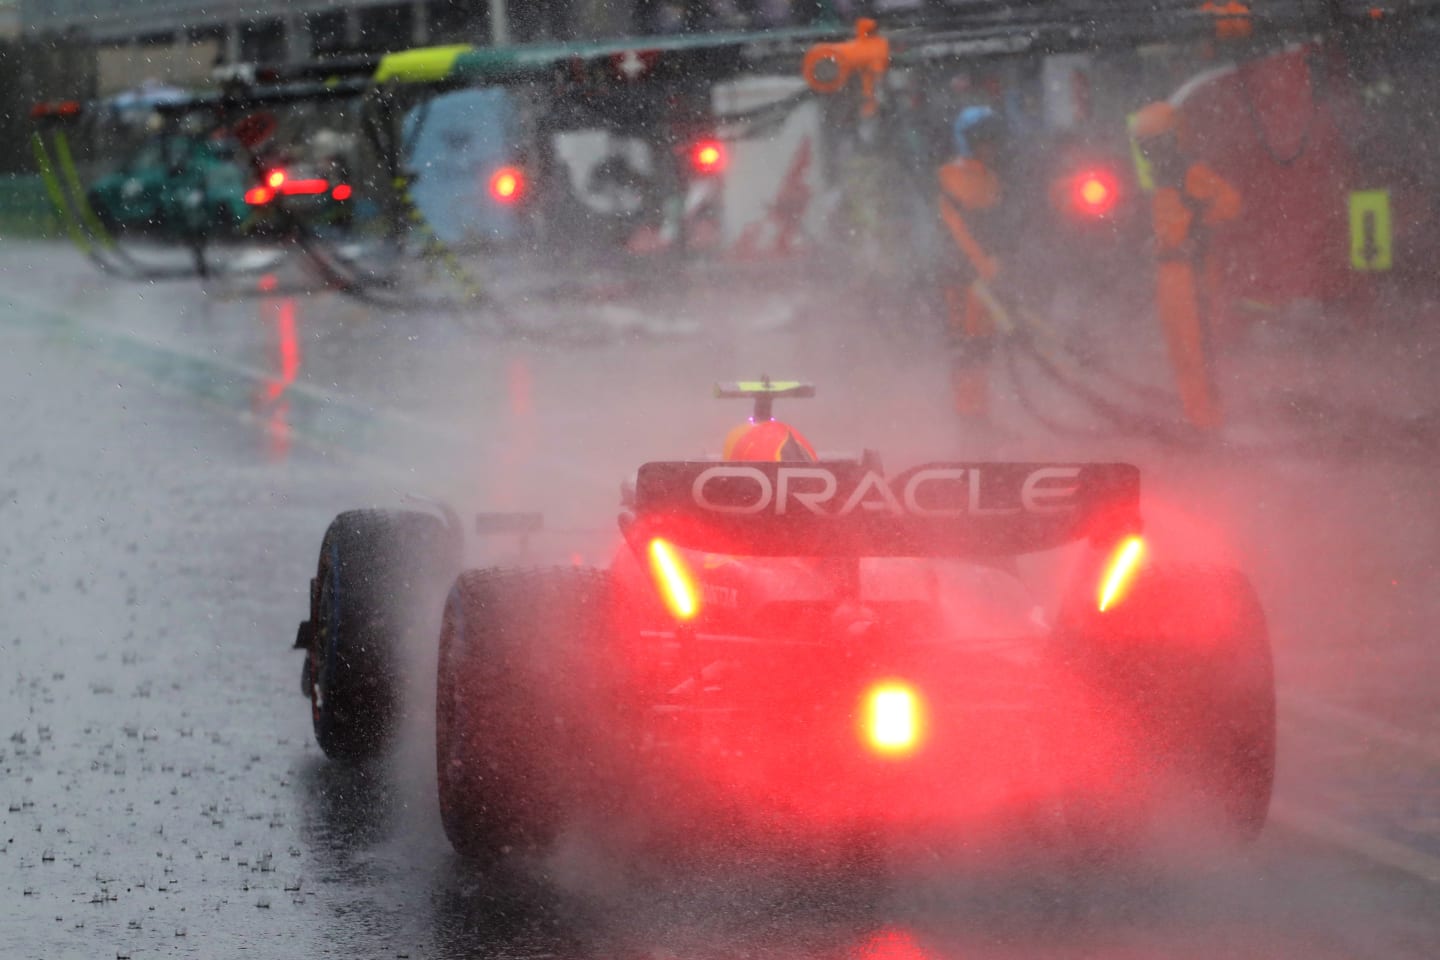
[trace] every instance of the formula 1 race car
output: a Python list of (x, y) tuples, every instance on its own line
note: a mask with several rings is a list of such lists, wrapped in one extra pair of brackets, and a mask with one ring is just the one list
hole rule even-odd
[(218, 138), (174, 133), (150, 139), (117, 170), (100, 177), (88, 188), (87, 199), (100, 223), (111, 233), (126, 229), (199, 230), (221, 234), (237, 232), (246, 215), (246, 185), (243, 171), (236, 161), (234, 143)]
[(99, 177), (88, 189), (86, 199), (100, 225), (107, 231), (146, 230), (175, 235), (196, 234), (234, 238), (249, 229), (262, 233), (263, 214), (271, 213), (277, 201), (312, 223), (332, 223), (348, 219), (354, 187), (320, 165), (263, 164), (258, 178), (242, 160), (237, 142), (229, 136), (200, 136), (174, 133), (151, 139), (116, 170)]
[[(1237, 570), (1160, 562), (1149, 557), (1141, 532), (1138, 469), (1123, 463), (928, 463), (888, 476), (872, 452), (853, 459), (821, 458), (797, 430), (771, 417), (774, 399), (813, 395), (810, 385), (764, 381), (723, 386), (719, 395), (753, 400), (754, 415), (731, 435), (721, 460), (645, 463), (624, 491), (619, 547), (608, 568), (478, 569), (458, 573), (445, 601), (438, 656), (436, 735), (439, 801), (445, 831), (458, 852), (486, 859), (545, 848), (574, 817), (603, 819), (621, 810), (694, 837), (700, 824), (734, 842), (805, 841), (909, 831), (960, 841), (991, 825), (1043, 830), (1086, 845), (1135, 842), (1176, 797), (1234, 842), (1255, 839), (1267, 818), (1275, 761), (1275, 699), (1265, 615), (1248, 580)], [(317, 738), (330, 757), (358, 761), (380, 754), (401, 716), (397, 672), (415, 591), (459, 568), (459, 522), (421, 512), (357, 511), (339, 515), (325, 535), (308, 618), (297, 635)], [(1073, 544), (1079, 557), (1070, 587), (1047, 612), (1024, 588), (1016, 557)]]

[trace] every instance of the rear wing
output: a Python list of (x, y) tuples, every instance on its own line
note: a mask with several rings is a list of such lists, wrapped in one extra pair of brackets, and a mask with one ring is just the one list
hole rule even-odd
[(1140, 531), (1139, 469), (1124, 463), (928, 463), (888, 479), (862, 462), (826, 461), (814, 463), (652, 462), (638, 470), (632, 514), (625, 519), (627, 540), (662, 537), (682, 547), (726, 554), (772, 556), (898, 556), (989, 557), (1049, 550), (1084, 537), (1104, 545)]

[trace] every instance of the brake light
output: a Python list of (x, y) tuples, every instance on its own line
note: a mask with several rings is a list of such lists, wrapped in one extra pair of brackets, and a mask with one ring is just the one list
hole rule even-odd
[(280, 192), (285, 196), (298, 195), (318, 195), (326, 193), (330, 187), (328, 181), (322, 178), (307, 178), (309, 179), (286, 180), (280, 188)]
[(493, 198), (502, 203), (512, 203), (520, 199), (524, 191), (524, 178), (522, 173), (519, 169), (512, 167), (502, 167), (493, 173), (489, 182), (489, 190)]
[(82, 110), (82, 105), (79, 101), (70, 100), (55, 102), (41, 102), (34, 105), (30, 112), (30, 118), (35, 119), (40, 119), (51, 116), (66, 118), (72, 118), (79, 115)]
[(697, 142), (693, 147), (691, 153), (692, 166), (697, 174), (707, 176), (721, 173), (725, 167), (727, 158), (724, 144), (718, 140), (708, 139)]
[(259, 206), (267, 204), (274, 198), (274, 190), (269, 187), (263, 186), (251, 188), (244, 193), (244, 202), (248, 205), (255, 206)]
[(1138, 536), (1133, 536), (1124, 540), (1111, 557), (1101, 581), (1097, 602), (1099, 611), (1104, 612), (1118, 603), (1128, 590), (1141, 563), (1145, 549), (1144, 540)]
[(352, 187), (347, 184), (338, 184), (333, 189), (331, 194), (334, 200), (339, 201), (344, 201), (349, 199), (352, 195)]
[(856, 960), (932, 960), (908, 930), (893, 927), (882, 929), (871, 936), (853, 955)]
[(269, 187), (273, 189), (281, 187), (285, 182), (287, 178), (286, 172), (282, 169), (277, 168), (268, 171), (265, 177), (265, 184)]
[(694, 618), (699, 613), (699, 596), (693, 576), (674, 546), (664, 539), (657, 538), (650, 541), (648, 550), (652, 575), (665, 605), (676, 619), (686, 621)]
[(1115, 209), (1119, 198), (1119, 180), (1108, 170), (1095, 168), (1082, 171), (1073, 178), (1071, 184), (1071, 206), (1080, 215), (1093, 218), (1105, 217)]
[(901, 682), (888, 681), (875, 685), (866, 693), (862, 707), (861, 725), (863, 738), (875, 752), (886, 755), (902, 755), (913, 751), (919, 744), (923, 735), (923, 707), (918, 693), (910, 686)]

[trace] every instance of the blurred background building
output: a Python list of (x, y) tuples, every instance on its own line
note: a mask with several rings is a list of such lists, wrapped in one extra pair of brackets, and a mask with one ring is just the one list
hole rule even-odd
[(0, 36), (9, 18), (30, 42), (83, 44), (95, 48), (100, 95), (148, 82), (185, 85), (205, 81), (215, 65), (224, 63), (297, 61), (348, 53), (385, 51), (426, 44), (526, 41), (549, 38), (568, 39), (624, 33), (631, 27), (632, 5), (601, 0), (338, 0), (315, 0), (278, 4), (239, 0), (0, 0)]

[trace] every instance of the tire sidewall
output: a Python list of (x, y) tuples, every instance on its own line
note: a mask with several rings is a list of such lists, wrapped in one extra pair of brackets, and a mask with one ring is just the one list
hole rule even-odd
[[(586, 764), (594, 759), (595, 730), (608, 727), (604, 710), (593, 707), (604, 682), (590, 666), (602, 662), (609, 618), (592, 607), (606, 603), (611, 593), (609, 577), (593, 569), (559, 568), (538, 571), (470, 570), (458, 577), (446, 602), (437, 675), (436, 758), (442, 822), (454, 848), (464, 855), (491, 861), (537, 853), (549, 846), (572, 814), (588, 809), (596, 798)], [(596, 622), (573, 632), (563, 629), (564, 621), (588, 609)]]
[(438, 517), (414, 511), (356, 510), (336, 516), (323, 539), (318, 566), (319, 596), (316, 613), (316, 636), (312, 674), (321, 701), (317, 709), (312, 691), (312, 713), (317, 740), (328, 757), (350, 761), (365, 761), (380, 755), (391, 741), (402, 715), (404, 649), (432, 578), (438, 580), (441, 565), (456, 566), (450, 536)]
[(1091, 588), (1073, 591), (1060, 620), (1059, 645), (1066, 666), (1131, 733), (1132, 754), (1125, 786), (1132, 822), (1149, 818), (1162, 797), (1178, 786), (1216, 816), (1221, 830), (1237, 843), (1248, 843), (1258, 837), (1267, 816), (1275, 769), (1276, 731), (1274, 665), (1265, 619), (1253, 587), (1240, 571), (1221, 567), (1174, 565), (1144, 569), (1121, 604), (1106, 615), (1096, 611)]

